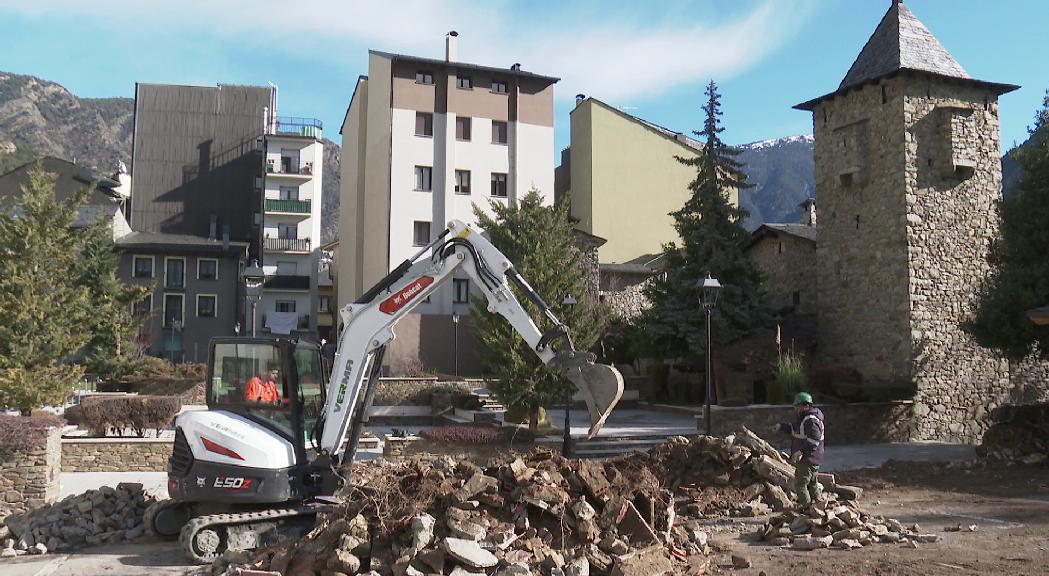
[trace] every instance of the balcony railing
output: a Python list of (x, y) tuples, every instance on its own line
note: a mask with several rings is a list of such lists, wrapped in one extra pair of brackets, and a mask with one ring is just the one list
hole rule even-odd
[(269, 289), (302, 290), (310, 290), (310, 276), (290, 275), (275, 275), (267, 277), (264, 283), (264, 288)]
[(295, 239), (287, 238), (264, 238), (264, 246), (266, 250), (275, 251), (298, 252), (310, 252), (311, 243), (309, 238), (299, 238)]
[(265, 199), (265, 208), (267, 212), (280, 212), (302, 214), (311, 214), (311, 200), (275, 199)]
[[(296, 330), (309, 330), (309, 322), (310, 314), (302, 314), (297, 316), (297, 323)], [(262, 320), (260, 326), (265, 327), (267, 319), (267, 313), (262, 313)]]
[(297, 163), (281, 163), (279, 164), (272, 160), (267, 162), (267, 174), (274, 174), (297, 175), (312, 176), (313, 162)]
[(322, 138), (323, 124), (321, 120), (314, 118), (310, 118), (283, 116), (278, 116), (271, 127), (271, 133), (276, 134), (284, 134), (311, 137), (318, 139)]

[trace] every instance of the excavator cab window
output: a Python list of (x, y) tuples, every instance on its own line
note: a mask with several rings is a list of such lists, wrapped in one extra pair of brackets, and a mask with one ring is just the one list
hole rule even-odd
[(225, 409), (261, 420), (277, 431), (291, 437), (295, 435), (288, 386), (288, 376), (285, 372), (281, 349), (274, 343), (250, 342), (216, 342), (213, 346), (210, 385), (208, 391), (208, 403), (211, 408)]
[(319, 444), (319, 432), (315, 430), (318, 421), (321, 417), (323, 409), (325, 385), (324, 376), (324, 367), (319, 347), (303, 344), (297, 344), (293, 352), (298, 380), (298, 394), (304, 422), (303, 429), (304, 439), (307, 446)]

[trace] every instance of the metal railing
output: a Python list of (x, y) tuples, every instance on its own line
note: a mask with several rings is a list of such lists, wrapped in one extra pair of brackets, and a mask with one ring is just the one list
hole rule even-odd
[(282, 212), (302, 214), (311, 214), (311, 200), (275, 199), (265, 199), (265, 208), (267, 212)]
[(264, 246), (266, 250), (277, 251), (289, 251), (306, 252), (310, 251), (311, 242), (309, 238), (299, 238), (295, 239), (287, 238), (264, 238)]
[(271, 127), (271, 133), (276, 134), (286, 134), (310, 137), (319, 139), (322, 137), (323, 125), (321, 120), (314, 118), (295, 117), (285, 116), (278, 116)]
[(270, 160), (267, 164), (266, 170), (268, 174), (278, 174), (299, 175), (312, 176), (313, 162), (297, 163), (290, 163), (286, 165), (284, 163), (280, 163)]

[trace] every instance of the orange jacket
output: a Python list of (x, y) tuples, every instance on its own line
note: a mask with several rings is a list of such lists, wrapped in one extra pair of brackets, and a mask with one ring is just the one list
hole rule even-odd
[(271, 380), (263, 381), (259, 376), (255, 376), (248, 381), (245, 391), (245, 401), (268, 403), (276, 403), (280, 401), (280, 395), (275, 383)]

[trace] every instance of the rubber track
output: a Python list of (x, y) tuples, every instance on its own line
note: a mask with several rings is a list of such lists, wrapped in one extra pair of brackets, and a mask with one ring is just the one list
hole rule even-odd
[(202, 516), (191, 519), (183, 527), (180, 533), (179, 542), (183, 549), (196, 563), (205, 564), (213, 562), (225, 549), (219, 549), (215, 554), (207, 555), (198, 554), (192, 545), (194, 537), (202, 530), (210, 528), (216, 528), (223, 529), (229, 526), (241, 524), (248, 524), (305, 515), (314, 515), (333, 510), (332, 506), (314, 505), (294, 508), (273, 509), (239, 513), (227, 513)]

